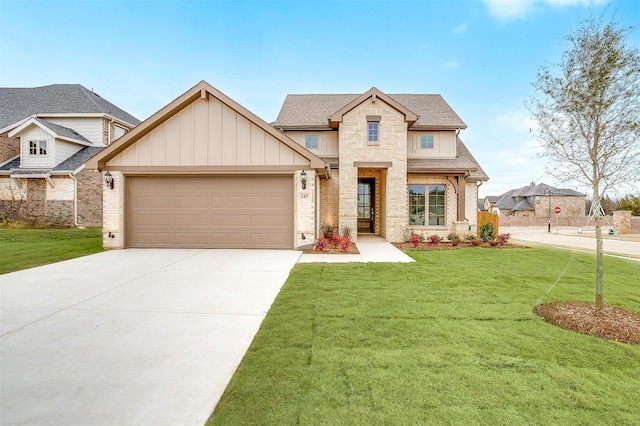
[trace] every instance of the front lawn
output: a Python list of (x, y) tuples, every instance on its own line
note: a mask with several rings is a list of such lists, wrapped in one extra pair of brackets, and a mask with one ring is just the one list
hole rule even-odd
[(0, 229), (0, 274), (11, 272), (96, 253), (102, 251), (102, 236), (100, 228), (88, 228), (84, 229), (74, 228), (67, 229)]
[[(594, 300), (594, 256), (541, 247), (530, 249), (499, 250), (472, 248), (453, 251), (411, 252), (416, 264), (297, 264), (267, 316), (208, 424), (224, 425), (347, 424), (462, 424), (521, 425), (540, 424), (636, 424), (640, 405), (640, 347), (609, 342), (549, 325), (531, 311), (538, 300)], [(614, 258), (605, 258), (605, 303), (640, 311), (640, 263)], [(544, 296), (561, 274), (558, 283)]]

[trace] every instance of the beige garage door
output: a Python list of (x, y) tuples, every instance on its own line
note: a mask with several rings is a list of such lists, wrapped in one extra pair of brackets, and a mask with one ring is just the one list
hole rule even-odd
[(244, 176), (240, 177), (128, 177), (127, 182), (127, 211), (126, 222), (128, 247), (211, 248), (274, 248), (291, 249), (293, 245), (293, 180), (291, 176)]

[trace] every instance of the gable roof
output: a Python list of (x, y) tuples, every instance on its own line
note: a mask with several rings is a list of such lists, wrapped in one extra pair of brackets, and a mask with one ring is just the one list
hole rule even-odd
[(30, 88), (0, 88), (0, 128), (4, 128), (28, 117), (38, 114), (46, 115), (63, 114), (101, 114), (113, 117), (133, 126), (139, 124), (140, 120), (79, 84), (54, 84), (52, 85)]
[(567, 188), (557, 188), (544, 183), (537, 184), (532, 184), (519, 188), (511, 190), (499, 196), (492, 196), (488, 197), (490, 202), (494, 203), (496, 207), (502, 210), (532, 210), (533, 206), (527, 201), (527, 197), (546, 196), (577, 196), (586, 197), (586, 195), (577, 191)]
[(87, 161), (87, 168), (102, 170), (106, 167), (106, 163), (162, 124), (174, 115), (198, 99), (207, 99), (212, 96), (228, 106), (285, 145), (308, 160), (311, 168), (324, 169), (325, 165), (323, 160), (287, 136), (280, 132), (260, 118), (203, 80), (157, 112)]
[(372, 98), (374, 102), (378, 98), (379, 98), (386, 103), (404, 115), (406, 121), (412, 124), (419, 119), (417, 115), (396, 101), (380, 91), (374, 87), (368, 91), (354, 99), (334, 113), (328, 118), (331, 127), (336, 128), (338, 127), (338, 123), (341, 123), (345, 114), (352, 110), (366, 100)]
[(42, 120), (38, 118), (31, 118), (7, 134), (11, 137), (19, 135), (24, 130), (32, 125), (39, 127), (57, 139), (65, 140), (83, 145), (91, 145), (93, 143), (72, 129)]
[(100, 146), (86, 146), (59, 164), (52, 168), (41, 168), (37, 170), (19, 170), (20, 162), (19, 156), (16, 157), (0, 165), (0, 174), (5, 174), (9, 173), (14, 174), (19, 173), (28, 176), (29, 174), (36, 175), (45, 173), (56, 174), (65, 174), (78, 171), (88, 159), (104, 148)]
[[(272, 125), (277, 128), (293, 129), (298, 128), (329, 128), (329, 118), (343, 109), (360, 98), (375, 90), (376, 94), (381, 93), (378, 89), (373, 88), (363, 95), (351, 94), (291, 94), (287, 95), (276, 120)], [(466, 125), (439, 94), (388, 94), (383, 98), (400, 105), (403, 109), (416, 115), (417, 119), (410, 128), (416, 129), (466, 129)]]

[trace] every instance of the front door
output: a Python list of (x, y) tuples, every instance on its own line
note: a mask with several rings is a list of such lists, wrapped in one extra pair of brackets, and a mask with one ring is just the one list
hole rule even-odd
[(358, 233), (375, 233), (374, 221), (375, 209), (375, 178), (361, 178), (358, 180), (357, 197), (358, 221)]

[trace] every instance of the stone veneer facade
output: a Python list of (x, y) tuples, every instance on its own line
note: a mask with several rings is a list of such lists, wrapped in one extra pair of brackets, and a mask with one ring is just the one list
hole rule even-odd
[[(357, 241), (357, 188), (359, 173), (358, 163), (369, 163), (362, 167), (367, 169), (378, 168), (371, 163), (380, 163), (381, 172), (379, 198), (384, 196), (378, 224), (380, 235), (390, 241), (402, 241), (402, 229), (407, 223), (408, 214), (406, 182), (407, 174), (407, 132), (408, 128), (404, 115), (381, 100), (375, 100), (370, 98), (345, 114), (339, 128), (339, 200), (338, 217), (340, 230), (349, 227), (352, 231), (353, 240)], [(370, 144), (368, 140), (367, 115), (380, 116), (378, 144)], [(388, 168), (386, 163), (392, 163)]]

